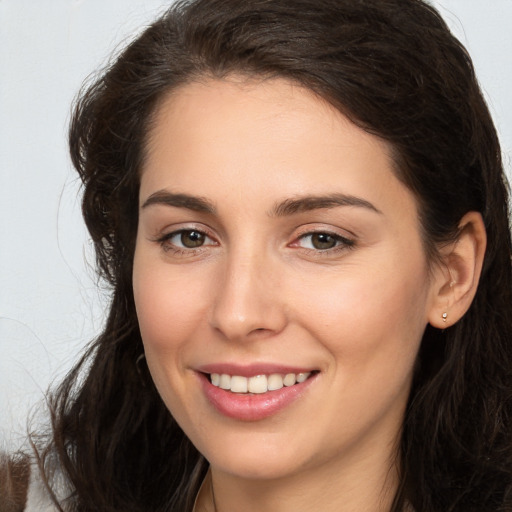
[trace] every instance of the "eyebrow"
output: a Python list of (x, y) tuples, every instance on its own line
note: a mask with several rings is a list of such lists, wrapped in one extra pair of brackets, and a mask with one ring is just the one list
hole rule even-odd
[[(383, 213), (367, 200), (355, 196), (339, 193), (316, 196), (312, 195), (304, 196), (292, 199), (287, 199), (274, 205), (269, 216), (281, 217), (288, 216), (308, 211), (320, 209), (329, 209), (344, 206), (352, 206), (364, 208), (379, 214)], [(162, 205), (188, 209), (194, 211), (210, 214), (216, 214), (216, 210), (215, 206), (212, 202), (205, 198), (182, 193), (174, 193), (164, 190), (160, 190), (150, 195), (143, 204), (141, 208), (145, 208), (152, 205)]]
[(355, 196), (338, 193), (333, 194), (317, 196), (305, 196), (294, 199), (288, 199), (275, 205), (270, 215), (281, 217), (318, 209), (329, 209), (344, 206), (352, 206), (364, 208), (379, 214), (383, 213), (367, 200)]
[(152, 205), (163, 205), (181, 208), (185, 208), (194, 211), (203, 213), (214, 214), (216, 213), (216, 209), (213, 203), (205, 198), (189, 195), (188, 194), (174, 193), (164, 190), (160, 190), (150, 195), (143, 204), (141, 208), (146, 208)]

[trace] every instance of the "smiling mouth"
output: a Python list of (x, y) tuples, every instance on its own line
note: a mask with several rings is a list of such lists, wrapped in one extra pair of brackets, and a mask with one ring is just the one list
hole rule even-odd
[(235, 375), (213, 373), (209, 374), (209, 381), (214, 386), (224, 390), (239, 394), (262, 394), (271, 391), (275, 391), (285, 387), (290, 387), (304, 382), (317, 372), (313, 372), (280, 374), (258, 375), (250, 377)]

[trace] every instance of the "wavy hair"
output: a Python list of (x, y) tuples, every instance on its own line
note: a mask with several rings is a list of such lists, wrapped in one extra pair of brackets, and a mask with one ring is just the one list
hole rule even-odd
[(76, 101), (69, 134), (72, 161), (83, 182), (83, 214), (96, 250), (99, 273), (112, 287), (110, 311), (104, 330), (51, 398), (52, 442), (38, 455), (48, 485), (52, 487), (52, 468), (60, 467), (74, 491), (58, 506), (69, 511), (188, 512), (208, 465), (173, 419), (157, 393), (145, 364), (135, 365), (143, 349), (134, 305), (131, 276), (137, 223), (139, 175), (145, 156), (146, 137), (159, 101), (173, 89), (206, 77), (222, 78), (234, 73), (252, 77), (282, 77), (316, 92), (362, 128), (388, 142), (393, 150), (397, 177), (412, 191), (418, 202), (425, 250), (430, 262), (437, 258), (439, 245), (457, 238), (459, 221), (467, 211), (481, 211), (489, 240), (479, 287), (469, 311), (457, 324), (442, 331), (427, 327), (423, 337), (401, 435), (399, 455), (401, 481), (391, 511), (399, 512), (409, 503), (418, 512), (512, 511), (512, 288), (508, 193), (497, 135), (480, 90), (469, 55), (431, 5), (421, 0), (199, 0), (177, 2), (123, 51), (106, 71), (86, 86)]

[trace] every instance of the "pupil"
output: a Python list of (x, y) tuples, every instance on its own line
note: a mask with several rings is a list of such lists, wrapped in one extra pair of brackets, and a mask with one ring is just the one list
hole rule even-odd
[(312, 245), (317, 249), (329, 249), (335, 247), (336, 241), (334, 237), (328, 234), (324, 233), (318, 233), (312, 235)]
[(203, 245), (205, 236), (202, 233), (194, 231), (186, 231), (181, 234), (181, 241), (184, 246), (188, 248), (194, 248)]

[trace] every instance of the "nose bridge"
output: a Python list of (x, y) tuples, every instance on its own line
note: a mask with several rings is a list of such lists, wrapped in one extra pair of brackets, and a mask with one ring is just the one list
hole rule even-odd
[(275, 280), (276, 272), (271, 258), (262, 247), (246, 244), (229, 250), (220, 272), (218, 287), (212, 313), (212, 325), (228, 339), (242, 340), (257, 332), (277, 333), (284, 327), (285, 321), (284, 311), (280, 306)]

